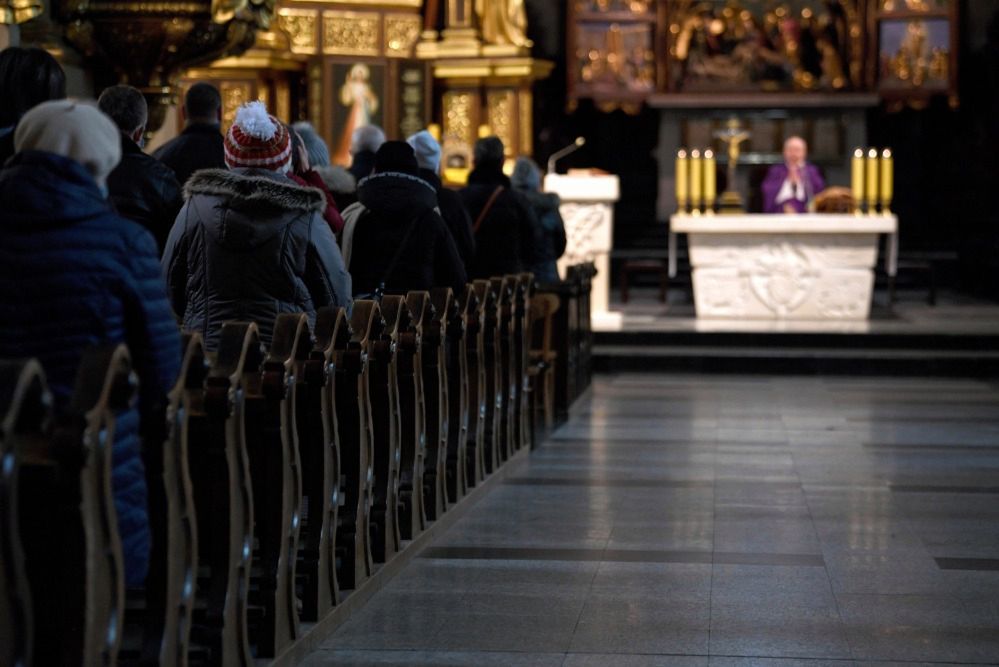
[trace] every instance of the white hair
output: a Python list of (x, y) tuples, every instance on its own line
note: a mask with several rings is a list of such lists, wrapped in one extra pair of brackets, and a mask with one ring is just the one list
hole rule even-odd
[(367, 151), (376, 152), (386, 140), (385, 132), (379, 127), (374, 125), (364, 125), (355, 129), (352, 135), (350, 153), (355, 155), (363, 151)]

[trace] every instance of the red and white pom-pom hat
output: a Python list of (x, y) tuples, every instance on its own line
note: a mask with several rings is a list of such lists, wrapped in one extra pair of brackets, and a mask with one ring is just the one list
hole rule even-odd
[(268, 114), (265, 105), (258, 100), (243, 105), (237, 110), (234, 122), (227, 132), (224, 143), (225, 161), (230, 168), (255, 168), (283, 172), (289, 171), (292, 163), (292, 149), (289, 134), (284, 125), (274, 117)]

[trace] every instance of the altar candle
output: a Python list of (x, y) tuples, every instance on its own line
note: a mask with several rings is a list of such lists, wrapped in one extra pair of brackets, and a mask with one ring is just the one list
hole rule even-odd
[(691, 152), (690, 167), (690, 195), (692, 211), (699, 214), (702, 198), (702, 183), (703, 179), (702, 162), (700, 151), (695, 149)]
[(707, 211), (713, 211), (715, 200), (717, 195), (716, 182), (716, 159), (712, 150), (708, 149), (704, 152), (703, 168), (704, 166), (704, 194), (705, 206)]
[(678, 204), (678, 208), (680, 212), (686, 212), (686, 205), (688, 198), (688, 161), (687, 152), (682, 149), (678, 151), (676, 161), (676, 197)]
[(878, 180), (879, 176), (878, 161), (878, 152), (876, 148), (871, 148), (868, 153), (866, 168), (866, 193), (868, 205), (868, 213), (873, 215), (878, 199)]
[(854, 200), (856, 208), (856, 212), (859, 213), (863, 204), (864, 196), (864, 152), (860, 147), (854, 151), (851, 168), (851, 190)]
[(881, 191), (880, 195), (882, 206), (882, 211), (887, 214), (893, 197), (893, 159), (891, 150), (887, 148), (883, 150), (881, 160)]

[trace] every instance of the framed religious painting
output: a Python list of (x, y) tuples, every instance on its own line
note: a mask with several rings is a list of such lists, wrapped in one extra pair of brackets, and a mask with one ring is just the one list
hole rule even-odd
[(387, 94), (386, 85), (386, 65), (382, 62), (377, 62), (356, 59), (330, 61), (327, 66), (324, 107), (327, 115), (327, 139), (331, 149), (331, 161), (335, 164), (346, 166), (352, 161), (349, 150), (353, 132), (359, 127), (371, 124), (385, 128)]
[(957, 105), (957, 77), (959, 41), (959, 17), (957, 3), (953, 0), (878, 0), (879, 4), (873, 31), (877, 38), (877, 56), (869, 65), (875, 69), (872, 77), (876, 82), (877, 90), (889, 107), (924, 106), (932, 96), (946, 95), (953, 106)]

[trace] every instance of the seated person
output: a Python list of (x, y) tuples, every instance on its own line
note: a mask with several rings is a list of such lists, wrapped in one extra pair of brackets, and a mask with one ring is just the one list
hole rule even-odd
[(68, 408), (82, 354), (90, 346), (127, 343), (139, 378), (139, 406), (116, 415), (111, 482), (124, 559), (125, 581), (130, 586), (141, 585), (147, 573), (150, 545), (145, 474), (141, 453), (140, 428), (149, 433), (161, 432), (166, 396), (175, 381), (180, 365), (180, 335), (170, 308), (160, 271), (155, 241), (146, 229), (115, 214), (107, 198), (106, 179), (122, 158), (120, 132), (112, 120), (93, 107), (70, 101), (47, 101), (21, 117), (15, 133), (15, 154), (0, 173), (0, 310), (0, 355), (4, 358), (38, 358), (44, 367), (58, 413)]
[(334, 236), (323, 216), (328, 201), (318, 189), (301, 187), (289, 177), (292, 167), (291, 139), (285, 126), (267, 112), (262, 102), (251, 102), (241, 107), (225, 139), (225, 158), (230, 170), (204, 170), (196, 172), (184, 187), (187, 200), (170, 233), (162, 261), (173, 306), (185, 328), (203, 333), (208, 350), (216, 349), (223, 322), (233, 320), (257, 322), (263, 342), (269, 346), (278, 314), (306, 312), (313, 324), (317, 309), (350, 305), (350, 280)]
[(807, 154), (807, 143), (800, 137), (792, 136), (785, 141), (783, 150), (784, 164), (775, 165), (770, 168), (761, 187), (763, 196), (763, 213), (802, 213), (807, 211), (814, 197), (825, 188), (824, 181), (817, 167), (806, 162)]

